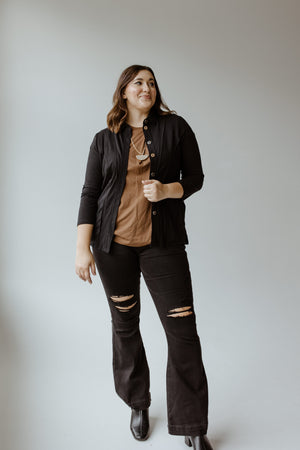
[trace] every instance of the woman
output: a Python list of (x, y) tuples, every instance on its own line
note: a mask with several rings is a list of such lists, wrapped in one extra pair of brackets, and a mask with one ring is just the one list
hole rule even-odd
[(77, 227), (76, 273), (83, 280), (92, 283), (91, 274), (96, 275), (96, 266), (108, 300), (112, 319), (113, 369), (116, 392), (131, 409), (130, 429), (135, 439), (146, 440), (149, 433), (149, 407), (151, 402), (148, 364), (139, 328), (140, 298), (140, 277), (142, 273), (157, 310), (166, 334), (168, 345), (167, 384), (168, 434), (185, 436), (185, 443), (197, 450), (213, 450), (207, 438), (208, 390), (200, 343), (197, 332), (190, 272), (185, 246), (188, 242), (185, 226), (185, 199), (202, 187), (204, 177), (199, 150), (194, 133), (186, 121), (168, 108), (162, 100), (155, 76), (151, 68), (146, 66), (132, 65), (121, 73), (113, 98), (113, 107), (106, 118), (108, 127), (96, 133), (90, 148), (78, 216)]

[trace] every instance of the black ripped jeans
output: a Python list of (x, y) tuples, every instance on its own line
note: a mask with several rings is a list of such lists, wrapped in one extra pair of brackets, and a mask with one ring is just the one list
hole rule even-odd
[(167, 395), (168, 429), (170, 435), (195, 435), (206, 434), (208, 423), (208, 391), (207, 380), (203, 364), (200, 341), (197, 333), (191, 279), (188, 260), (184, 243), (167, 248), (145, 246), (141, 247), (129, 247), (112, 241), (110, 254), (93, 248), (93, 254), (102, 283), (108, 299), (112, 319), (113, 361), (113, 370), (116, 393), (132, 408), (143, 409), (149, 407), (151, 401), (150, 390), (149, 369), (139, 328), (140, 300), (140, 277), (142, 272), (146, 284), (153, 299), (166, 335), (168, 346), (167, 377)]

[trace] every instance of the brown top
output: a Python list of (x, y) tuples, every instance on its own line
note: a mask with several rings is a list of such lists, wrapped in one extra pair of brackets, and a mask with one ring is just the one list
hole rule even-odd
[[(144, 196), (142, 180), (149, 179), (150, 169), (150, 157), (142, 161), (138, 160), (136, 157), (138, 154), (131, 142), (129, 152), (128, 164), (125, 187), (122, 194), (117, 216), (114, 234), (114, 241), (124, 245), (135, 246), (141, 246), (151, 244), (152, 225), (151, 216), (151, 202)], [(145, 144), (145, 154), (150, 155), (145, 140), (143, 127), (132, 127), (132, 139), (139, 152), (143, 152)]]

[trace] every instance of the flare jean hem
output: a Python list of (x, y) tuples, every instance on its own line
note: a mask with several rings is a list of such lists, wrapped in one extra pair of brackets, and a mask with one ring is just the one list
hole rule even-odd
[(124, 398), (119, 395), (122, 400), (131, 408), (134, 409), (143, 410), (149, 408), (151, 404), (151, 397), (149, 392), (149, 397), (147, 400), (143, 399), (137, 399), (133, 402)]
[(206, 435), (207, 433), (208, 424), (207, 423), (202, 425), (197, 426), (183, 425), (168, 425), (168, 433), (172, 435), (189, 436), (195, 436)]

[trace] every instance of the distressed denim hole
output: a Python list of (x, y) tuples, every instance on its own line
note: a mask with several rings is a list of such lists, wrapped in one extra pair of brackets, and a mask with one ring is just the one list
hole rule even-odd
[[(133, 293), (132, 295), (128, 295), (124, 296), (124, 295), (111, 296), (112, 301), (116, 303), (120, 303), (125, 302), (130, 303), (127, 301), (131, 299), (134, 297)], [(137, 301), (132, 304), (126, 304), (126, 306), (122, 306), (116, 305), (114, 306), (121, 312), (127, 312), (133, 308), (136, 305)]]
[(131, 294), (133, 295), (122, 296), (122, 295), (111, 296), (112, 301), (116, 302), (120, 302), (125, 301), (132, 298), (135, 295)]
[(125, 307), (117, 306), (116, 304), (116, 308), (120, 311), (123, 312), (127, 312), (136, 305), (137, 302), (136, 302), (131, 305)]
[(188, 316), (194, 313), (191, 310), (191, 306), (187, 306), (185, 307), (175, 308), (168, 311), (169, 313), (173, 313), (172, 314), (168, 314), (167, 317), (183, 317)]

